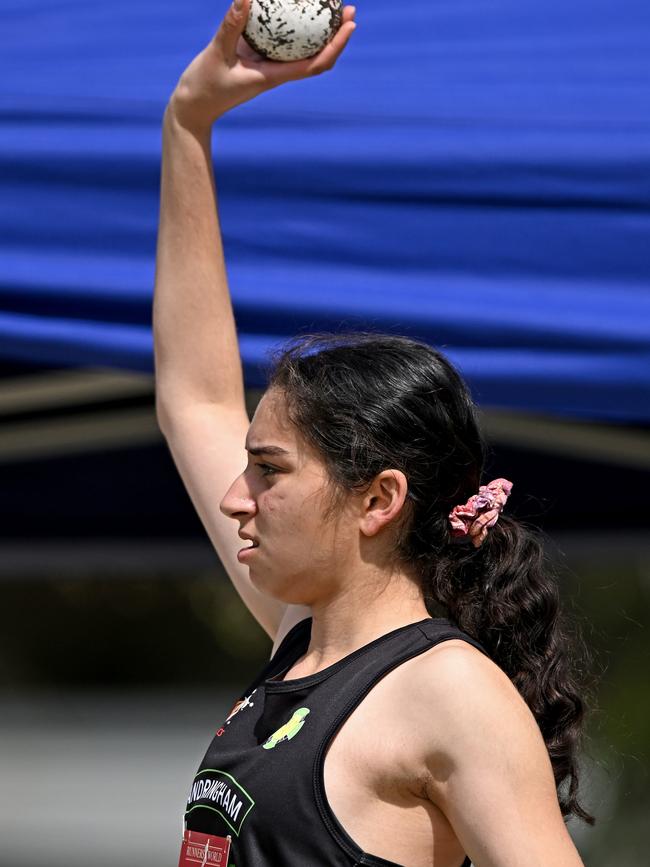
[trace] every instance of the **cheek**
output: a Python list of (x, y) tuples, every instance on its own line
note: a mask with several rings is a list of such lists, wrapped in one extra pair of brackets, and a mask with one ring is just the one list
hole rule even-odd
[(260, 517), (259, 524), (260, 535), (264, 537), (264, 530), (270, 534), (270, 540), (274, 542), (281, 541), (285, 551), (302, 552), (312, 551), (321, 555), (335, 546), (335, 533), (331, 525), (331, 518), (327, 521), (324, 513), (325, 505), (324, 494), (314, 479), (309, 478), (303, 485), (298, 484), (284, 485), (280, 483), (270, 486), (256, 498)]
[(301, 561), (307, 556), (319, 556), (325, 546), (329, 550), (331, 543), (325, 530), (319, 506), (314, 497), (301, 495), (294, 492), (289, 493), (269, 490), (258, 502), (261, 513), (265, 516), (268, 530), (274, 543), (281, 543), (283, 553), (294, 559), (297, 555)]
[(270, 516), (276, 516), (286, 508), (286, 496), (272, 488), (270, 488), (259, 494), (257, 499), (259, 511), (265, 513)]
[(305, 535), (301, 531), (305, 526), (305, 511), (299, 498), (292, 496), (287, 492), (270, 488), (258, 497), (258, 508), (260, 515), (260, 534), (263, 535), (264, 527), (274, 541), (282, 540), (283, 544), (291, 544), (293, 538)]

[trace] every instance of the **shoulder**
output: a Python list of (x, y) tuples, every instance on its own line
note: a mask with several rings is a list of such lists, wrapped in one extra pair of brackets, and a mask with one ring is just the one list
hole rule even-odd
[(488, 864), (520, 863), (523, 850), (530, 863), (578, 867), (582, 862), (568, 832), (560, 809), (553, 770), (546, 745), (533, 714), (507, 675), (487, 655), (461, 639), (450, 639), (421, 654), (401, 685), (411, 690), (407, 714), (415, 743), (415, 761), (419, 779), (423, 782), (423, 795), (444, 813), (472, 861)]
[(512, 764), (513, 760), (530, 770), (537, 769), (544, 776), (552, 775), (550, 761), (543, 738), (532, 712), (508, 676), (484, 653), (461, 639), (450, 639), (435, 646), (418, 657), (401, 686), (417, 696), (417, 701), (410, 701), (410, 721), (418, 735), (419, 755), (435, 792), (441, 779), (445, 779), (452, 768), (459, 774), (468, 774)]
[(442, 709), (451, 713), (482, 709), (486, 710), (493, 701), (502, 707), (504, 703), (525, 709), (530, 713), (513, 683), (505, 673), (488, 655), (461, 638), (453, 638), (440, 642), (416, 658), (418, 663), (412, 667), (411, 676), (421, 679), (422, 691)]
[(407, 670), (408, 687), (412, 686), (411, 680), (417, 680), (424, 694), (437, 702), (442, 701), (449, 711), (461, 710), (466, 703), (473, 703), (490, 694), (498, 693), (504, 698), (523, 701), (513, 684), (505, 673), (491, 658), (468, 641), (452, 637), (439, 642), (414, 658)]

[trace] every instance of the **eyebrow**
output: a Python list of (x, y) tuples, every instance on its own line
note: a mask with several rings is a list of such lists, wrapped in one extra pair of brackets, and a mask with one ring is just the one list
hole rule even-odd
[(256, 456), (265, 454), (278, 456), (291, 454), (290, 452), (279, 446), (271, 445), (262, 445), (264, 446), (245, 447), (248, 452), (253, 455)]

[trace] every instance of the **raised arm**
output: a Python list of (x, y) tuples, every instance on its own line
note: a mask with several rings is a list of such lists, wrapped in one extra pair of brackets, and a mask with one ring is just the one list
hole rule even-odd
[(245, 405), (242, 366), (224, 259), (211, 154), (212, 125), (231, 108), (281, 83), (317, 74), (333, 67), (352, 31), (353, 6), (345, 8), (343, 25), (332, 42), (314, 58), (290, 63), (268, 62), (254, 53), (241, 37), (248, 13), (248, 0), (243, 0), (240, 11), (231, 6), (213, 39), (185, 70), (166, 108), (163, 122), (160, 209), (153, 310), (156, 404), (157, 419), (188, 493), (230, 578), (249, 610), (271, 637), (276, 639), (288, 606), (256, 590), (249, 581), (248, 568), (236, 560), (236, 552), (244, 545), (237, 534), (238, 523), (220, 513), (219, 504), (232, 481), (244, 470), (246, 463), (244, 444), (249, 422)]

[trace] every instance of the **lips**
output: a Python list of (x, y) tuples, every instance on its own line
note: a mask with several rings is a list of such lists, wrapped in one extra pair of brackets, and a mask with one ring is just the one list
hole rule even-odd
[(251, 556), (253, 551), (259, 547), (259, 542), (249, 537), (243, 537), (252, 543), (250, 545), (241, 549), (237, 553), (237, 558), (239, 562), (245, 563)]
[(249, 546), (250, 548), (259, 547), (259, 541), (255, 539), (250, 535), (239, 532), (238, 534), (240, 538), (246, 541), (250, 541), (252, 544)]

